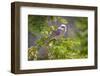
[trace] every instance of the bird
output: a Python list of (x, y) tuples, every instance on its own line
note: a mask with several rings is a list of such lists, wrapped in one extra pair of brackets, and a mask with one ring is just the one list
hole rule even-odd
[(54, 39), (57, 40), (64, 36), (67, 31), (67, 26), (65, 24), (61, 24), (57, 29), (58, 30), (53, 30), (52, 33), (51, 33), (46, 41), (47, 44), (49, 41)]

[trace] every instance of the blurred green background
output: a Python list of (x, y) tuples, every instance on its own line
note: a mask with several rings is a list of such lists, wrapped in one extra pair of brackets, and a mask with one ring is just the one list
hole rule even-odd
[[(86, 17), (69, 17), (65, 16), (67, 17), (61, 16), (50, 16), (34, 15), (28, 15), (28, 60), (45, 60), (62, 59), (80, 59), (87, 58), (88, 56), (88, 18)], [(48, 39), (50, 35), (54, 30), (58, 30), (57, 29), (61, 24), (65, 24), (68, 27), (67, 30), (66, 34), (64, 36), (58, 40), (52, 39), (53, 40)], [(46, 42), (47, 39), (49, 42), (48, 44), (44, 43)]]

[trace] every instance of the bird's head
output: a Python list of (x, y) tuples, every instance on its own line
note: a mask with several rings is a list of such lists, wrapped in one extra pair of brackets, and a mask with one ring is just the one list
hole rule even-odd
[(64, 31), (64, 34), (67, 30), (67, 26), (63, 24), (62, 24), (57, 28), (59, 29), (63, 31)]

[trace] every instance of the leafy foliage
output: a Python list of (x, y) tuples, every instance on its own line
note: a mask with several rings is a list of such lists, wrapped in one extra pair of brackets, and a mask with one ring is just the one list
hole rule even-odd
[(69, 22), (65, 19), (60, 17), (57, 17), (60, 23), (61, 22), (63, 24), (67, 24)]
[[(38, 54), (37, 54), (39, 49), (44, 46), (47, 46), (48, 50), (48, 59), (72, 59), (87, 58), (88, 53), (87, 48), (88, 50), (87, 46), (88, 46), (87, 40), (88, 32), (87, 34), (88, 29), (87, 31), (88, 28), (87, 23), (88, 25), (87, 18), (83, 17), (76, 17), (74, 21), (75, 21), (75, 29), (78, 30), (74, 32), (76, 32), (76, 36), (74, 38), (68, 37), (63, 37), (58, 40), (52, 39), (50, 41), (49, 36), (51, 34), (53, 30), (57, 30), (58, 26), (58, 25), (52, 23), (55, 21), (57, 21), (61, 23), (66, 24), (68, 23), (68, 20), (59, 16), (60, 17), (48, 16), (37, 16), (29, 15), (28, 20), (28, 31), (32, 32), (36, 37), (41, 36), (35, 41), (34, 41), (36, 45), (31, 47), (32, 48), (28, 48), (28, 60), (38, 60)], [(52, 24), (53, 25), (48, 25), (48, 22), (51, 22)], [(49, 41), (47, 45), (46, 40), (48, 40)]]
[[(81, 55), (87, 55), (88, 53), (87, 48), (88, 50), (87, 46), (88, 48), (88, 22), (86, 21), (88, 21), (86, 17), (84, 18), (77, 18), (76, 23), (76, 25), (77, 29), (81, 32), (77, 32), (77, 36), (81, 43)], [(83, 46), (84, 46), (84, 47), (83, 48)]]
[(34, 46), (28, 49), (28, 59), (31, 60), (36, 60), (37, 58), (37, 47)]

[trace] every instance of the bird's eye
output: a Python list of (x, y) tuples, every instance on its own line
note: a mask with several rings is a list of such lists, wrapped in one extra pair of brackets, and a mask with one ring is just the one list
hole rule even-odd
[(65, 28), (63, 25), (61, 28)]

